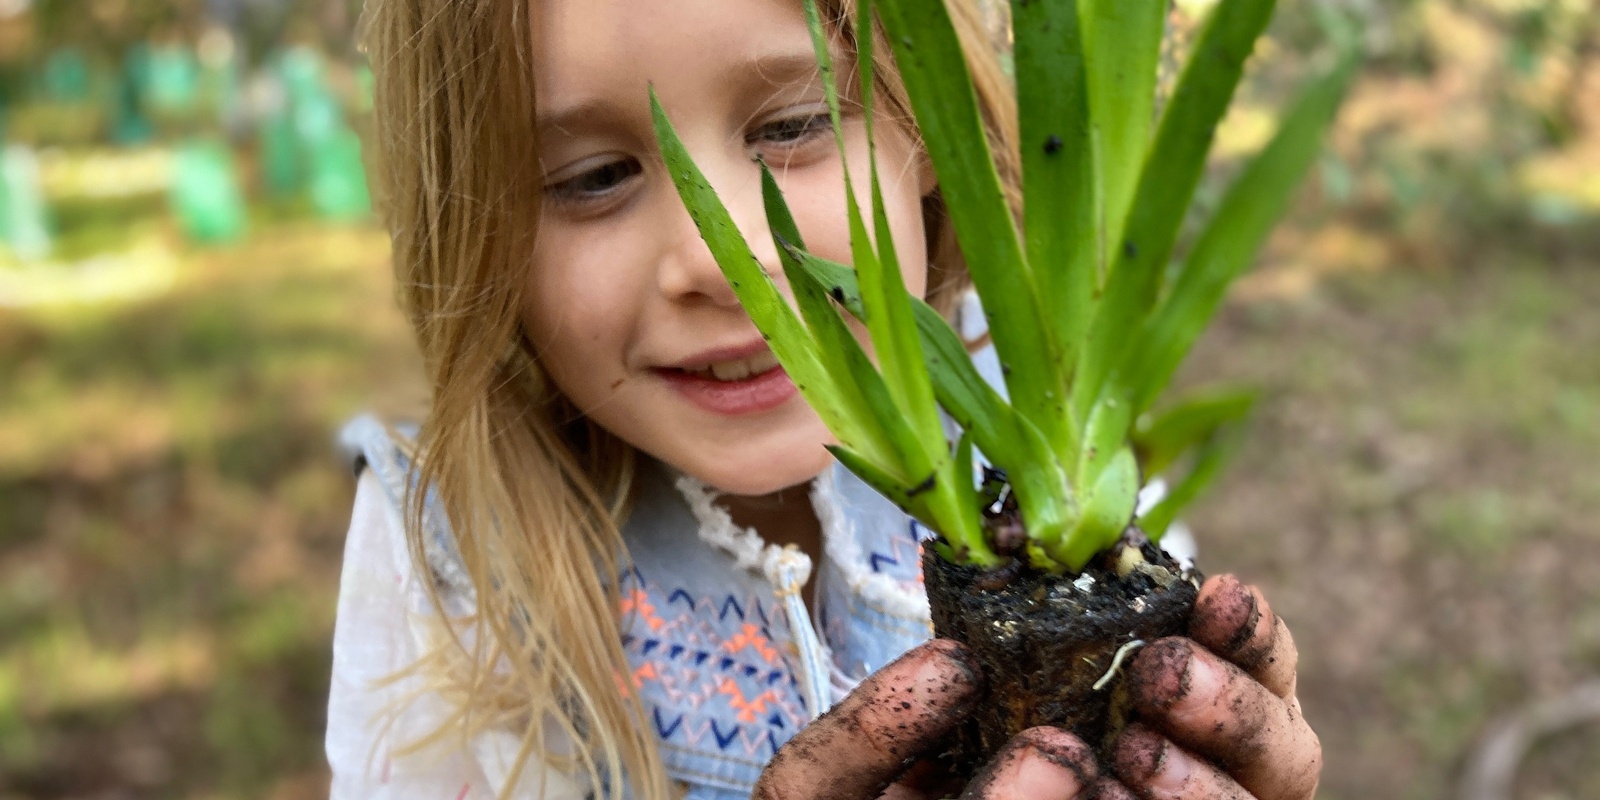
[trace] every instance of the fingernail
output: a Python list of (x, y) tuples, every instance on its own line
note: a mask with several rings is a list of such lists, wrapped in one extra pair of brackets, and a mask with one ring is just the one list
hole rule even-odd
[(1143, 795), (1150, 796), (1153, 789), (1157, 797), (1182, 792), (1194, 765), (1188, 756), (1161, 736), (1140, 725), (1132, 725), (1124, 734), (1118, 743), (1114, 759), (1117, 774), (1128, 785)]
[(961, 643), (947, 639), (934, 639), (903, 655), (896, 661), (917, 658), (922, 660), (918, 673), (918, 678), (925, 678), (937, 672), (937, 681), (975, 686), (981, 681), (981, 671), (971, 650)]
[(1187, 675), (1183, 682), (1186, 690), (1183, 698), (1199, 698), (1202, 702), (1206, 698), (1215, 697), (1221, 687), (1221, 677), (1216, 666), (1206, 654), (1191, 652), (1191, 656), (1188, 660)]
[(1165, 749), (1165, 740), (1142, 725), (1135, 724), (1129, 726), (1118, 740), (1113, 758), (1113, 767), (1119, 778), (1131, 786), (1142, 786), (1161, 768)]
[(1212, 577), (1203, 588), (1202, 595), (1191, 619), (1190, 632), (1191, 637), (1220, 653), (1230, 655), (1248, 642), (1259, 615), (1253, 594), (1247, 586), (1230, 574)]
[(1193, 660), (1190, 648), (1181, 638), (1160, 639), (1139, 653), (1129, 678), (1129, 685), (1140, 710), (1149, 713), (1160, 713), (1189, 693), (1189, 663)]
[(1163, 740), (1162, 754), (1155, 771), (1150, 777), (1147, 786), (1152, 789), (1162, 792), (1175, 794), (1184, 791), (1193, 766), (1188, 756), (1175, 746)]
[(1022, 753), (1016, 770), (1013, 796), (1041, 800), (1049, 798), (1061, 798), (1065, 800), (1076, 797), (1083, 787), (1081, 780), (1076, 772), (1031, 749)]

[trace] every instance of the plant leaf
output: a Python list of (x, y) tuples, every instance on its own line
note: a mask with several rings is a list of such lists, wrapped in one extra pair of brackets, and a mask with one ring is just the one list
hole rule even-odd
[(1002, 363), (1013, 367), (1006, 378), (1012, 402), (1054, 442), (1060, 428), (1066, 426), (1066, 399), (1057, 389), (1062, 365), (1051, 358), (1054, 351), (1034, 276), (1026, 260), (995, 166), (960, 43), (944, 3), (921, 0), (878, 0), (879, 13), (885, 25), (929, 155), (939, 179), (940, 191), (978, 291), (989, 311), (990, 332)]
[(912, 505), (905, 483), (884, 471), (870, 459), (849, 447), (842, 445), (826, 445), (827, 450), (844, 466), (859, 477), (873, 489), (909, 513)]
[(1359, 62), (1356, 51), (1347, 51), (1329, 73), (1315, 81), (1299, 98), (1275, 136), (1227, 192), (1211, 222), (1201, 234), (1167, 297), (1147, 323), (1129, 364), (1138, 366), (1136, 374), (1124, 376), (1135, 408), (1146, 409), (1165, 386), (1218, 307), (1229, 283), (1251, 263), (1258, 249), (1287, 206), (1301, 178), (1320, 150), (1322, 141)]
[[(1134, 332), (1154, 305), (1172, 250), (1206, 163), (1217, 126), (1227, 110), (1247, 59), (1272, 14), (1275, 0), (1223, 0), (1207, 20), (1172, 97), (1164, 110), (1154, 143), (1138, 177), (1137, 191), (1126, 212), (1126, 227), (1108, 242), (1110, 267), (1105, 292), (1090, 326), (1072, 406), (1079, 413), (1104, 390), (1105, 381), (1121, 364)], [(1132, 9), (1141, 5), (1123, 0), (1095, 0)], [(1131, 360), (1128, 369), (1140, 369), (1139, 361)]]
[[(1007, 471), (1029, 529), (1047, 538), (1058, 538), (1076, 517), (1077, 509), (1067, 478), (1042, 433), (997, 393), (978, 372), (958, 334), (936, 310), (919, 300), (911, 298), (923, 351), (938, 401), (993, 464)], [(790, 247), (789, 254), (798, 260), (809, 279), (858, 317), (862, 310), (853, 270)]]
[(1108, 548), (1116, 542), (1131, 521), (1136, 507), (1140, 482), (1137, 464), (1131, 448), (1123, 447), (1117, 451), (1097, 477), (1092, 489), (1082, 504), (1082, 515), (1076, 527), (1065, 537), (1053, 545), (1047, 542), (1045, 546), (1050, 555), (1073, 571), (1080, 571), (1094, 555)]
[(1146, 415), (1140, 419), (1132, 435), (1132, 442), (1143, 473), (1152, 476), (1159, 475), (1184, 454), (1208, 439), (1221, 427), (1241, 421), (1250, 413), (1258, 397), (1256, 391), (1232, 388), (1196, 393), (1180, 401), (1157, 416)]
[(1085, 429), (1082, 449), (1075, 477), (1077, 486), (1091, 486), (1097, 481), (1100, 474), (1125, 445), (1133, 419), (1132, 409), (1123, 397), (1113, 392), (1107, 392), (1090, 411)]
[(919, 472), (923, 466), (936, 466), (948, 457), (931, 385), (924, 366), (911, 311), (904, 300), (904, 284), (883, 205), (876, 166), (872, 100), (873, 64), (870, 0), (860, 3), (856, 28), (867, 33), (857, 36), (858, 64), (867, 138), (873, 224), (877, 238), (875, 244), (861, 213), (848, 165), (836, 72), (815, 0), (805, 0), (807, 24), (820, 69), (843, 174), (852, 255), (867, 311), (864, 316), (887, 391), (912, 431), (918, 434), (916, 453), (903, 452), (908, 466)]
[(955, 522), (951, 529), (941, 530), (947, 540), (963, 549), (968, 562), (981, 568), (997, 566), (1005, 560), (995, 553), (986, 536), (982, 521), (982, 509), (978, 503), (971, 439), (963, 433), (958, 441), (953, 454), (947, 455), (939, 471), (936, 484), (926, 493), (929, 516)]
[[(1015, 63), (1018, 75), (1049, 78), (1016, 81), (1021, 142), (1023, 197), (1023, 228), (1027, 259), (1035, 273), (1048, 322), (1054, 323), (1054, 339), (1062, 365), (1075, 366), (1091, 314), (1096, 282), (1094, 164), (1078, 0), (1011, 0)], [(1068, 390), (1069, 369), (1060, 370), (1061, 392)]]
[(1150, 145), (1149, 134), (1154, 117), (1156, 79), (1168, 5), (1167, 0), (1079, 0), (1084, 46), (1089, 111), (1096, 180), (1099, 262), (1102, 272), (1108, 270), (1116, 256), (1114, 249), (1120, 247), (1122, 230), (1138, 177)]
[(1230, 425), (1216, 431), (1197, 448), (1193, 465), (1183, 479), (1176, 483), (1167, 495), (1138, 519), (1138, 525), (1152, 542), (1159, 542), (1176, 516), (1219, 476), (1223, 468), (1240, 449), (1243, 439), (1237, 425)]
[[(910, 486), (934, 468), (935, 461), (927, 456), (928, 442), (909, 426), (881, 376), (825, 291), (802, 270), (786, 239), (800, 240), (800, 233), (773, 174), (761, 163), (764, 207), (783, 266), (804, 319), (819, 350), (829, 355), (829, 368), (842, 404), (862, 423), (863, 437), (873, 446), (857, 448), (865, 458), (873, 460), (876, 468)], [(937, 442), (944, 444), (941, 430)]]

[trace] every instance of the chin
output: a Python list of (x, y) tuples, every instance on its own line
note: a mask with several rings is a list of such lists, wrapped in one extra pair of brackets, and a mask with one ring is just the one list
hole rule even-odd
[(748, 496), (767, 495), (812, 480), (831, 466), (834, 460), (823, 444), (833, 441), (819, 424), (818, 431), (805, 431), (804, 435), (790, 435), (763, 439), (753, 442), (731, 442), (727, 447), (715, 448), (680, 469), (720, 492), (731, 495)]

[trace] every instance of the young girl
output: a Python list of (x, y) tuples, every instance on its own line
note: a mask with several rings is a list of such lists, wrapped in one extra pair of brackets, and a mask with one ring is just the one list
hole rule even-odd
[[(397, 430), (363, 419), (345, 432), (362, 465), (338, 609), (327, 746), (336, 798), (687, 797), (860, 798), (938, 791), (936, 763), (915, 766), (963, 716), (982, 681), (954, 642), (931, 641), (917, 551), (927, 532), (828, 458), (829, 435), (773, 359), (708, 253), (657, 157), (647, 98), (650, 84), (768, 269), (781, 277), (761, 208), (757, 157), (777, 173), (808, 245), (828, 259), (849, 260), (843, 181), (800, 0), (368, 0), (369, 52), (378, 81), (378, 147), (400, 293), (425, 357), (433, 403), (419, 430)], [(1227, 578), (1206, 583), (1192, 636), (1147, 646), (1126, 672), (1143, 720), (1117, 742), (1113, 770), (1097, 770), (1086, 746), (1058, 729), (1034, 729), (1017, 737), (968, 791), (975, 797), (1310, 798), (1321, 754), (1294, 698), (1294, 644), (1257, 592)], [(979, 336), (982, 318), (963, 303), (968, 281), (892, 62), (881, 65), (878, 156), (889, 216), (909, 286)], [(1009, 87), (991, 58), (974, 56), (972, 67), (998, 153), (1014, 153)], [(849, 0), (823, 0), (822, 6), (842, 64), (855, 52)], [(976, 8), (951, 0), (970, 53), (990, 52)], [(847, 161), (863, 176), (868, 152), (860, 113), (846, 114)], [(1014, 156), (999, 165), (1015, 185)]]

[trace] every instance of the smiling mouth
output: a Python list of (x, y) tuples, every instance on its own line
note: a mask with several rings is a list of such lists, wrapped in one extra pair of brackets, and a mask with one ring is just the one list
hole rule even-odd
[(779, 361), (769, 349), (744, 358), (712, 362), (704, 366), (691, 368), (674, 368), (674, 371), (699, 378), (721, 382), (736, 382), (767, 373), (779, 366)]

